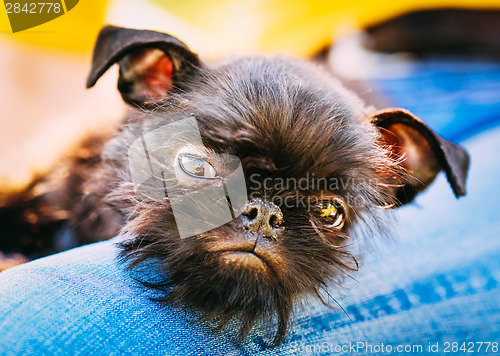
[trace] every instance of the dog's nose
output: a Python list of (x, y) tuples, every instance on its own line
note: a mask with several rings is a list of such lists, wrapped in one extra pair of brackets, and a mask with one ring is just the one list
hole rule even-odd
[(264, 201), (261, 199), (253, 199), (244, 206), (242, 218), (243, 227), (248, 230), (254, 233), (260, 234), (264, 237), (273, 238), (271, 237), (276, 237), (277, 233), (281, 230), (281, 227), (284, 222), (282, 213), (279, 207), (272, 202)]

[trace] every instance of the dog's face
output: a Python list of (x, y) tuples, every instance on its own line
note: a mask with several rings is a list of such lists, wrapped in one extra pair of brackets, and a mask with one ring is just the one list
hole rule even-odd
[[(353, 94), (344, 89), (336, 80), (315, 66), (288, 59), (256, 57), (236, 59), (207, 67), (180, 41), (168, 35), (155, 32), (106, 27), (97, 42), (88, 86), (92, 86), (112, 63), (120, 62), (119, 88), (125, 101), (143, 109), (131, 118), (120, 135), (109, 144), (105, 156), (120, 177), (111, 199), (128, 213), (128, 221), (122, 232), (128, 239), (123, 244), (123, 256), (134, 264), (151, 259), (161, 264), (166, 280), (153, 286), (166, 289), (164, 301), (174, 304), (187, 304), (201, 311), (205, 318), (218, 320), (221, 326), (236, 315), (241, 321), (240, 339), (244, 339), (256, 319), (261, 316), (277, 316), (278, 325), (275, 342), (283, 340), (294, 302), (306, 293), (316, 293), (323, 286), (342, 277), (344, 271), (356, 269), (358, 264), (346, 247), (355, 227), (363, 224), (375, 234), (384, 227), (386, 209), (407, 203), (432, 182), (439, 171), (444, 170), (456, 195), (463, 195), (469, 158), (464, 150), (434, 134), (423, 122), (404, 110), (388, 110), (374, 114)], [(187, 117), (195, 117), (202, 140), (196, 143), (180, 141), (174, 145), (175, 161), (159, 163), (173, 166), (176, 182), (185, 192), (197, 191), (209, 185), (226, 189), (223, 178), (232, 172), (236, 156), (244, 174), (247, 201), (238, 205), (228, 200), (233, 212), (230, 220), (209, 230), (185, 237), (180, 236), (171, 196), (153, 200), (148, 193), (137, 194), (125, 170), (128, 150), (131, 144), (150, 132)], [(198, 201), (199, 209), (211, 210), (211, 201)]]

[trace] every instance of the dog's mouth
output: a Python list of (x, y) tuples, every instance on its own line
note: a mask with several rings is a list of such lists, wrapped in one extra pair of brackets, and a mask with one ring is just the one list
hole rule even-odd
[(218, 241), (217, 244), (211, 244), (207, 245), (207, 252), (215, 254), (218, 258), (220, 262), (230, 268), (244, 269), (256, 271), (265, 271), (273, 274), (280, 266), (276, 264), (279, 260), (277, 252), (268, 246), (262, 246), (254, 242), (256, 241)]
[(266, 271), (270, 269), (270, 265), (265, 258), (254, 251), (245, 250), (239, 249), (229, 250), (220, 251), (221, 255), (221, 260), (225, 263), (230, 264), (234, 266), (261, 271)]

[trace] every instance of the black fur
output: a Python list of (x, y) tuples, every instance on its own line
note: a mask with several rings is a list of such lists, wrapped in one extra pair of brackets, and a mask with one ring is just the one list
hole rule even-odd
[[(275, 342), (280, 342), (285, 335), (293, 303), (306, 293), (315, 293), (328, 282), (337, 280), (344, 275), (343, 271), (357, 269), (356, 261), (343, 246), (352, 231), (351, 226), (368, 221), (375, 234), (384, 221), (382, 207), (395, 203), (378, 172), (396, 170), (393, 161), (389, 160), (386, 151), (377, 144), (378, 131), (371, 123), (363, 105), (326, 73), (314, 66), (282, 58), (253, 57), (234, 60), (213, 68), (200, 68), (185, 81), (186, 91), (172, 93), (165, 103), (152, 112), (146, 112), (108, 145), (105, 155), (115, 164), (125, 158), (122, 153), (140, 135), (173, 120), (195, 114), (206, 147), (218, 153), (230, 153), (240, 157), (247, 179), (256, 173), (261, 180), (268, 178), (279, 179), (312, 177), (337, 179), (348, 184), (330, 193), (346, 202), (355, 201), (344, 211), (349, 220), (343, 231), (320, 228), (323, 224), (315, 212), (302, 207), (282, 209), (286, 228), (277, 238), (269, 243), (265, 271), (248, 269), (241, 265), (225, 263), (222, 250), (237, 249), (248, 240), (247, 232), (243, 230), (240, 218), (212, 231), (189, 238), (179, 239), (174, 219), (168, 202), (161, 203), (138, 200), (130, 203), (128, 221), (121, 233), (129, 238), (123, 244), (123, 258), (135, 264), (148, 259), (159, 260), (168, 279), (157, 288), (170, 287), (163, 301), (177, 305), (188, 304), (203, 312), (206, 318), (219, 318), (222, 324), (237, 314), (241, 321), (240, 340), (244, 339), (257, 317), (274, 315), (278, 317), (278, 327)], [(247, 180), (249, 195), (275, 200), (277, 195), (296, 194), (292, 189), (255, 191), (252, 181)], [(115, 199), (135, 196), (126, 178), (112, 194)], [(300, 196), (315, 197), (321, 194), (317, 191), (299, 191)], [(125, 162), (121, 162), (115, 175), (123, 174)]]
[[(363, 231), (363, 240), (370, 240), (388, 230), (389, 209), (409, 201), (432, 182), (438, 172), (444, 168), (457, 195), (464, 195), (469, 156), (461, 148), (441, 139), (408, 112), (390, 111), (373, 116), (375, 112), (319, 66), (281, 57), (247, 57), (206, 65), (182, 43), (173, 37), (152, 32), (106, 27), (99, 38), (94, 55), (94, 63), (100, 64), (91, 71), (90, 86), (114, 62), (121, 62), (120, 89), (125, 100), (136, 107), (111, 139), (99, 138), (90, 147), (98, 148), (89, 161), (81, 160), (77, 155), (46, 176), (36, 181), (22, 194), (0, 201), (0, 220), (17, 211), (27, 233), (36, 236), (37, 231), (54, 232), (62, 227), (73, 234), (77, 245), (121, 234), (121, 258), (131, 268), (147, 261), (157, 264), (163, 272), (159, 282), (143, 282), (146, 286), (164, 291), (161, 302), (179, 306), (187, 305), (199, 311), (203, 319), (216, 320), (220, 328), (234, 317), (240, 321), (239, 341), (244, 340), (256, 319), (278, 320), (274, 343), (280, 343), (285, 336), (293, 306), (307, 294), (320, 295), (319, 290), (330, 283), (340, 282), (347, 272), (357, 269), (357, 261), (348, 247), (358, 242), (355, 231)], [(169, 199), (155, 200), (136, 193), (129, 170), (127, 152), (132, 143), (146, 133), (189, 116), (196, 117), (206, 151), (215, 155), (225, 153), (236, 156), (241, 160), (249, 197), (277, 205), (283, 216), (279, 231), (271, 239), (247, 230), (240, 215), (225, 225), (195, 236), (180, 239)], [(122, 59), (138, 47), (133, 38), (139, 39), (141, 51), (148, 43), (149, 35), (154, 41), (152, 48), (160, 49), (175, 62), (167, 96), (142, 103), (148, 94), (132, 92), (137, 88), (144, 88), (141, 75), (129, 70), (135, 62)], [(416, 135), (425, 132), (416, 142), (424, 146), (418, 162), (424, 169), (421, 175), (405, 165), (406, 159), (414, 150), (405, 150), (404, 144), (414, 144), (401, 139), (401, 121), (408, 122)], [(337, 203), (345, 221), (342, 227), (329, 227), (316, 206), (321, 195)], [(277, 184), (291, 179), (309, 181), (308, 188)], [(258, 262), (236, 252), (252, 252), (259, 247)], [(41, 239), (48, 245), (45, 251), (54, 251), (54, 241)], [(36, 217), (28, 221), (22, 219), (28, 210)], [(319, 182), (337, 182), (336, 186), (317, 186)], [(286, 206), (282, 204), (284, 196), (290, 198)], [(17, 244), (17, 251), (26, 251)]]

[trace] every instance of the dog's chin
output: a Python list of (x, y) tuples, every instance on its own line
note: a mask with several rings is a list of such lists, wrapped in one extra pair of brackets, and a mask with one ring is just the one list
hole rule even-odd
[[(294, 244), (291, 250), (271, 239), (255, 241), (230, 226), (224, 226), (215, 231), (183, 239), (173, 236), (158, 235), (142, 233), (128, 244), (122, 244), (124, 249), (122, 256), (128, 259), (139, 261), (152, 259), (161, 265), (167, 279), (157, 285), (149, 283), (149, 287), (158, 288), (166, 293), (157, 300), (183, 308), (187, 305), (200, 312), (200, 316), (205, 320), (215, 320), (219, 329), (233, 319), (240, 324), (238, 340), (243, 341), (257, 319), (262, 318), (276, 324), (274, 344), (280, 343), (284, 339), (295, 300), (301, 295), (317, 291), (330, 273), (333, 265), (342, 267), (342, 253), (331, 245), (324, 245), (321, 240), (308, 239), (308, 245)], [(311, 260), (306, 252), (313, 253), (321, 258)], [(291, 242), (296, 235), (290, 235)]]
[(222, 327), (235, 316), (239, 322), (238, 340), (243, 341), (257, 319), (261, 317), (270, 321), (275, 317), (278, 324), (274, 342), (278, 343), (282, 340), (286, 332), (289, 317), (292, 310), (293, 298), (291, 291), (286, 288), (287, 284), (277, 276), (273, 263), (253, 251), (234, 249), (226, 250), (210, 251), (185, 257), (183, 261), (169, 266), (170, 288), (164, 299), (167, 303), (181, 306), (187, 303), (202, 313), (202, 319), (216, 321), (218, 329)]

